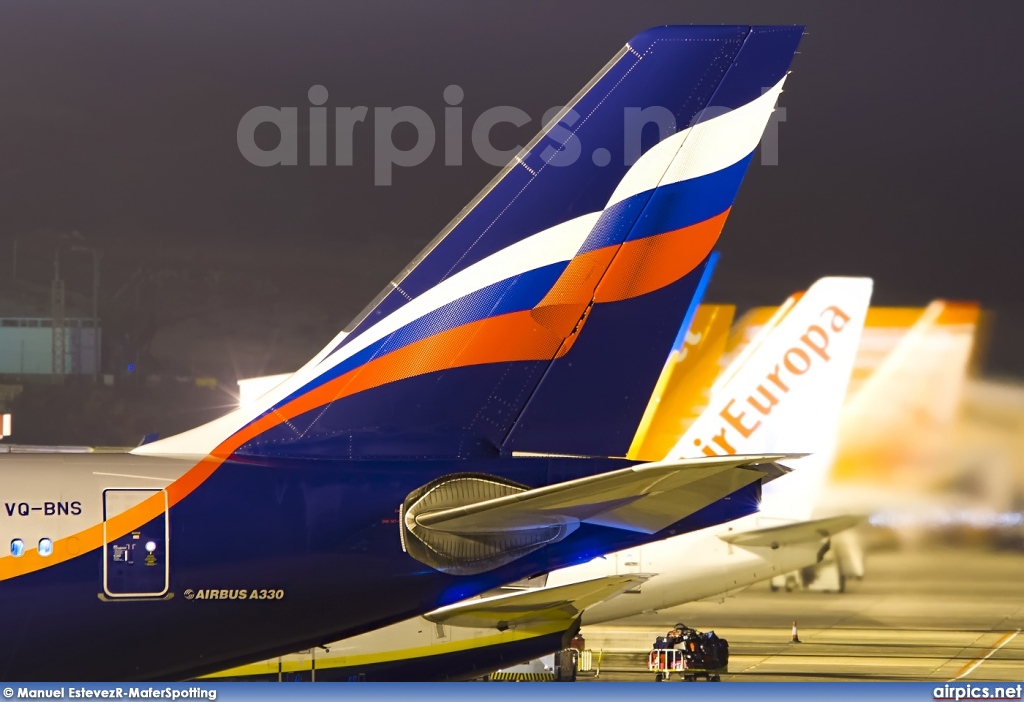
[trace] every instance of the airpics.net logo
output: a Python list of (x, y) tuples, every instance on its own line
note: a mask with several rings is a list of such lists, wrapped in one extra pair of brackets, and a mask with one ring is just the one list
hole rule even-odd
[[(612, 154), (608, 148), (583, 144), (576, 131), (582, 120), (580, 113), (557, 106), (549, 109), (537, 120), (521, 108), (508, 105), (489, 107), (470, 121), (461, 106), (466, 92), (458, 85), (448, 85), (434, 109), (444, 109), (440, 129), (426, 109), (408, 105), (399, 107), (327, 106), (329, 91), (321, 84), (308, 89), (309, 107), (254, 106), (241, 117), (236, 130), (237, 149), (248, 162), (259, 167), (286, 166), (355, 166), (355, 141), (372, 138), (375, 186), (392, 185), (395, 168), (409, 168), (424, 164), (440, 147), (446, 167), (465, 165), (464, 143), (467, 132), (474, 156), (484, 163), (500, 168), (511, 162), (524, 148), (522, 142), (505, 149), (494, 145), (494, 132), (514, 130), (518, 136), (532, 137), (541, 127), (559, 119), (546, 134), (555, 145), (547, 144), (539, 155), (547, 165), (567, 167), (587, 157), (599, 168), (611, 164)], [(628, 107), (623, 110), (621, 142), (624, 165), (632, 165), (640, 157), (645, 130), (657, 130), (659, 141), (677, 132), (676, 116), (665, 106)], [(779, 163), (779, 124), (786, 121), (786, 107), (776, 107), (766, 126), (760, 144), (760, 165), (773, 166)], [(704, 109), (699, 118), (705, 120), (727, 113), (727, 108)], [(257, 138), (257, 129), (265, 134), (276, 132), (276, 146)], [(410, 146), (406, 138), (395, 141), (398, 133), (416, 134)], [(328, 146), (333, 140), (333, 157)], [(305, 142), (300, 149), (300, 133)]]
[(933, 689), (933, 700), (948, 700), (953, 702), (987, 700), (1022, 700), (1022, 684), (986, 685), (962, 684), (946, 684)]

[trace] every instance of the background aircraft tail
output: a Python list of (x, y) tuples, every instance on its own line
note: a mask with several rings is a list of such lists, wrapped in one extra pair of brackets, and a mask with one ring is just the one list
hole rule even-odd
[(721, 364), (735, 313), (735, 306), (701, 304), (691, 324), (681, 330), (652, 395), (626, 458), (653, 461), (664, 459), (689, 427), (708, 405), (712, 385), (722, 369)]
[(839, 417), (856, 356), (872, 290), (870, 278), (822, 278), (803, 295), (786, 303), (756, 338), (732, 363), (712, 390), (710, 405), (673, 449), (672, 456), (751, 454), (776, 451), (812, 454), (791, 464), (795, 472), (764, 486), (761, 511), (764, 516), (807, 520), (833, 457)]
[(202, 428), (137, 449), (139, 453), (213, 453), (217, 455), (376, 457), (473, 457), (518, 451), (625, 456), (683, 317), (693, 312), (709, 273), (707, 263), (756, 146), (772, 112), (803, 30), (799, 27), (659, 27), (638, 35), (566, 106), (341, 335), (297, 373), (246, 408)]
[(907, 311), (918, 315), (909, 328), (877, 363), (870, 375), (855, 389), (843, 411), (837, 463), (833, 475), (834, 483), (871, 483), (893, 487), (921, 489), (937, 483), (950, 454), (949, 443), (967, 375), (980, 315), (980, 306), (976, 303), (935, 300), (923, 310), (882, 309), (878, 313), (889, 312), (884, 321), (897, 322)]

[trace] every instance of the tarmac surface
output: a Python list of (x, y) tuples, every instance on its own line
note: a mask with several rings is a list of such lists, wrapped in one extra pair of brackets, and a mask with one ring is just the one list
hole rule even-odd
[[(865, 580), (848, 583), (844, 594), (801, 591), (772, 593), (765, 582), (722, 602), (703, 601), (582, 629), (596, 666), (600, 665), (599, 681), (653, 681), (655, 675), (646, 670), (646, 658), (654, 639), (681, 622), (701, 631), (713, 630), (730, 643), (730, 665), (722, 681), (927, 681), (976, 680), (1019, 682), (1024, 680), (1024, 552), (1002, 552), (961, 549), (870, 554)], [(797, 621), (800, 643), (791, 643), (791, 625)]]

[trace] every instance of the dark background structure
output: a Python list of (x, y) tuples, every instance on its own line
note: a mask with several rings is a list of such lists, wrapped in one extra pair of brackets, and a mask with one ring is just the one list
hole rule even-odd
[[(227, 385), (236, 377), (293, 370), (321, 347), (392, 278), (497, 171), (472, 155), (468, 127), (483, 110), (498, 105), (516, 105), (535, 118), (527, 127), (495, 132), (504, 148), (529, 140), (546, 110), (567, 100), (634, 34), (652, 25), (675, 23), (800, 23), (809, 28), (780, 104), (787, 109), (780, 133), (778, 166), (752, 165), (721, 242), (723, 256), (708, 297), (745, 306), (775, 303), (823, 274), (868, 275), (876, 280), (875, 304), (923, 304), (935, 297), (979, 300), (996, 315), (984, 370), (995, 375), (1024, 376), (1024, 255), (1020, 209), (1024, 62), (1017, 37), (1024, 15), (1021, 3), (744, 1), (400, 2), (141, 2), (10, 0), (0, 5), (0, 280), (9, 275), (9, 257), (18, 240), (18, 277), (45, 290), (57, 240), (73, 230), (104, 254), (101, 305), (108, 373), (121, 373), (131, 362), (140, 376), (214, 376)], [(235, 145), (240, 117), (255, 105), (296, 106), (303, 125), (311, 85), (328, 89), (327, 107), (418, 105), (442, 125), (445, 87), (455, 83), (464, 89), (464, 166), (445, 166), (440, 144), (424, 165), (396, 171), (392, 187), (374, 186), (371, 124), (357, 126), (354, 166), (304, 166), (308, 133), (299, 133), (299, 166), (260, 168), (246, 162)], [(89, 259), (71, 258), (63, 266), (70, 290), (89, 293)]]

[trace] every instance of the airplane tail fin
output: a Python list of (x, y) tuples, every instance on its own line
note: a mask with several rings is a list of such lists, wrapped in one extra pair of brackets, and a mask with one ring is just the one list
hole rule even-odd
[(707, 281), (709, 256), (778, 97), (803, 31), (801, 27), (657, 27), (636, 36), (337, 338), (301, 370), (251, 405), (209, 425), (136, 450), (140, 453), (364, 457), (473, 457), (518, 451), (625, 456), (683, 317), (693, 310)]
[(794, 473), (764, 486), (761, 509), (762, 515), (791, 519), (808, 519), (819, 489), (832, 460), (839, 417), (856, 356), (872, 290), (870, 278), (822, 278), (801, 296), (792, 298), (735, 359), (712, 390), (711, 403), (674, 448), (671, 456), (718, 455), (803, 452), (812, 454), (793, 463)]
[[(881, 358), (876, 355), (873, 370), (856, 388), (843, 411), (838, 453), (833, 479), (838, 482), (864, 482), (894, 486), (900, 483), (919, 487), (935, 474), (948, 452), (950, 428), (959, 407), (980, 316), (980, 306), (976, 303), (935, 300), (923, 310), (879, 309), (878, 341), (897, 340), (884, 346)], [(913, 312), (916, 317), (902, 336), (897, 333), (907, 312)]]
[(710, 398), (710, 390), (721, 369), (720, 365), (735, 312), (735, 306), (701, 304), (690, 325), (682, 328), (649, 402), (643, 418), (627, 455), (629, 459), (651, 461), (662, 460), (706, 407)]

